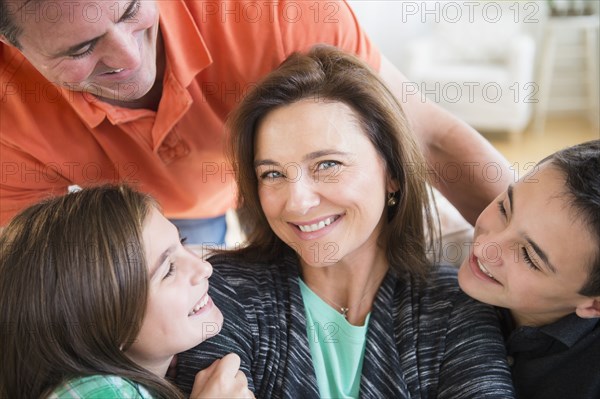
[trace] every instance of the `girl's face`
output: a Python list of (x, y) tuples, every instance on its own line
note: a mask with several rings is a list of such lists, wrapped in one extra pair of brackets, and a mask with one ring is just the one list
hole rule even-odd
[(593, 299), (577, 294), (588, 278), (590, 266), (597, 255), (598, 244), (586, 224), (569, 203), (573, 200), (566, 191), (564, 175), (547, 162), (513, 185), (484, 210), (476, 222), (473, 246), (468, 257), (461, 266), (458, 276), (460, 286), (467, 294), (480, 301), (510, 309), (518, 325), (540, 326), (551, 323), (568, 314), (576, 312), (583, 317), (591, 317), (589, 306)]
[(128, 356), (137, 363), (147, 368), (156, 370), (156, 365), (168, 364), (173, 355), (193, 347), (219, 332), (223, 322), (223, 317), (220, 311), (212, 301), (208, 294), (208, 280), (212, 273), (212, 266), (182, 245), (177, 229), (157, 209), (153, 208), (145, 221), (143, 232), (143, 238), (146, 257), (148, 264), (149, 286), (149, 294), (146, 311), (141, 329), (135, 341), (127, 350)]
[(385, 164), (363, 131), (353, 110), (341, 102), (326, 102), (308, 99), (275, 109), (266, 116), (258, 128), (255, 144), (255, 172), (259, 182), (258, 187), (259, 199), (267, 220), (276, 235), (298, 253), (304, 265), (325, 266), (350, 258), (354, 260), (371, 257), (381, 250), (376, 243), (384, 221), (384, 211), (387, 191), (395, 191), (388, 185)]

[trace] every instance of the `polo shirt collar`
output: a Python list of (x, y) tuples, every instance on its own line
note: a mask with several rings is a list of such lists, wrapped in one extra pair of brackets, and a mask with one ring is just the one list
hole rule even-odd
[(100, 101), (90, 93), (76, 92), (63, 87), (59, 86), (63, 96), (77, 114), (82, 122), (90, 129), (98, 126), (106, 117), (106, 112), (96, 104)]
[(212, 63), (212, 59), (195, 22), (183, 0), (157, 1), (159, 7), (161, 31), (164, 39), (167, 62), (167, 67), (182, 86), (187, 87), (198, 73), (207, 67)]
[(573, 313), (553, 323), (540, 328), (540, 331), (553, 338), (561, 342), (568, 347), (572, 346), (582, 338), (592, 331), (600, 320), (597, 318), (584, 319), (579, 317), (574, 313)]
[[(157, 1), (159, 12), (159, 23), (165, 46), (166, 57), (165, 80), (170, 74), (178, 81), (181, 86), (187, 87), (198, 73), (207, 67), (212, 63), (212, 59), (195, 22), (185, 5), (183, 0), (171, 0), (167, 1)], [(89, 128), (96, 128), (107, 116), (112, 120), (118, 120), (123, 122), (143, 116), (152, 111), (144, 110), (129, 110), (103, 102), (88, 93), (75, 92), (61, 87), (63, 95), (71, 104), (74, 110)]]

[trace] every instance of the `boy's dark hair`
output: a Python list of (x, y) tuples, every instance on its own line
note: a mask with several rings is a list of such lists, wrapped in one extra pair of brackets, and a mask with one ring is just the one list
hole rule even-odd
[(593, 140), (561, 150), (544, 159), (540, 163), (548, 162), (559, 170), (565, 175), (567, 195), (572, 196), (571, 206), (587, 227), (596, 241), (596, 255), (591, 265), (588, 279), (579, 292), (583, 296), (600, 296), (600, 140)]

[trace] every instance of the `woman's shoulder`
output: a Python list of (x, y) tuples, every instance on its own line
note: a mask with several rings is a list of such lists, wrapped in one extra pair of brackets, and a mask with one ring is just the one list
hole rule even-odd
[(253, 318), (252, 314), (258, 312), (268, 312), (284, 298), (299, 294), (298, 279), (298, 265), (297, 258), (287, 256), (283, 256), (276, 261), (252, 261), (235, 253), (221, 253), (207, 259), (213, 266), (214, 271), (209, 281), (211, 289), (211, 295), (221, 310), (232, 309), (239, 313), (240, 308), (246, 309), (245, 314), (249, 317)]
[(80, 398), (91, 399), (122, 398), (135, 399), (150, 399), (154, 397), (142, 386), (127, 379), (118, 376), (110, 375), (94, 375), (74, 378), (64, 382), (60, 385), (50, 394), (49, 399), (78, 399)]
[(211, 256), (208, 260), (212, 265), (215, 272), (224, 278), (232, 285), (241, 285), (245, 286), (249, 283), (264, 284), (265, 281), (276, 282), (280, 280), (285, 280), (298, 274), (297, 259), (292, 256), (287, 255), (283, 256), (276, 261), (266, 260), (250, 260), (243, 256), (234, 252), (230, 253), (225, 252)]
[(457, 270), (454, 266), (440, 265), (433, 268), (424, 280), (418, 281), (413, 283), (423, 294), (443, 297), (447, 299), (449, 294), (461, 293), (457, 279)]
[(434, 268), (425, 280), (413, 282), (413, 297), (420, 304), (422, 312), (436, 314), (441, 313), (445, 313), (449, 316), (458, 312), (461, 313), (478, 312), (485, 308), (489, 307), (474, 300), (464, 293), (460, 288), (457, 277), (458, 270), (455, 267), (442, 265)]

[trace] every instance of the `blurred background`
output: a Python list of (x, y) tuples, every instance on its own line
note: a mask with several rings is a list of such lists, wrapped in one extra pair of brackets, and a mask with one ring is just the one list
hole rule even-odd
[(598, 48), (600, 0), (520, 0), (472, 1), (426, 0), (416, 1), (394, 0), (348, 0), (362, 25), (385, 56), (409, 78), (406, 91), (418, 96), (417, 90), (475, 127), (499, 149), (513, 165), (514, 170), (526, 171), (529, 163), (538, 161), (546, 155), (566, 146), (600, 137)]

